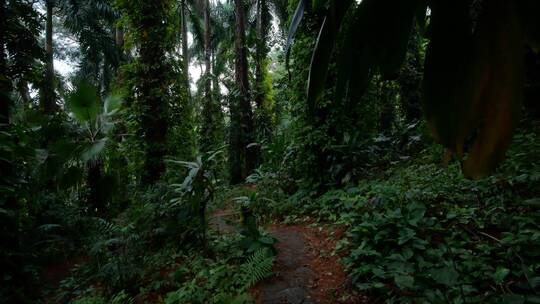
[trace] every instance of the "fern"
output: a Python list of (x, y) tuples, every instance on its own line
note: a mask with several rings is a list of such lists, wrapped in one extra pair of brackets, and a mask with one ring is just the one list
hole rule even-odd
[(253, 255), (248, 258), (246, 262), (240, 266), (243, 279), (246, 289), (252, 286), (256, 283), (272, 275), (272, 270), (274, 258), (265, 247), (256, 251)]

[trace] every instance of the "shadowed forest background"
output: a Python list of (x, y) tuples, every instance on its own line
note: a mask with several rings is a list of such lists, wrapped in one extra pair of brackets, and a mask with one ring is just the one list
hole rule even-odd
[(130, 0), (0, 0), (0, 303), (74, 303), (79, 304), (178, 303), (540, 303), (540, 1), (534, 0)]

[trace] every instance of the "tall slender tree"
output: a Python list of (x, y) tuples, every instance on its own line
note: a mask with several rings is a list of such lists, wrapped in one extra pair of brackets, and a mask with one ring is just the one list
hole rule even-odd
[(181, 24), (181, 42), (182, 56), (183, 64), (184, 80), (186, 81), (186, 85), (188, 96), (189, 98), (191, 94), (190, 91), (190, 83), (189, 70), (190, 60), (188, 46), (188, 40), (187, 17), (187, 5), (186, 0), (181, 0), (180, 6)]
[(6, 5), (5, 0), (0, 0), (0, 75), (2, 75), (0, 78), (0, 125), (7, 125), (9, 122), (9, 110), (10, 104), (9, 93), (11, 85), (7, 77), (4, 76), (7, 74), (7, 61), (5, 49), (5, 41), (6, 17)]
[(250, 99), (250, 90), (248, 78), (247, 52), (245, 32), (245, 8), (243, 0), (235, 0), (235, 80), (237, 88), (236, 96), (231, 102), (230, 106), (231, 116), (230, 137), (229, 141), (230, 149), (229, 157), (230, 165), (230, 178), (232, 183), (237, 183), (242, 182), (249, 172), (255, 168), (256, 162), (256, 154), (254, 149), (249, 149), (248, 145), (253, 142), (253, 117)]
[(43, 112), (47, 114), (53, 114), (56, 108), (55, 83), (54, 74), (53, 41), (53, 11), (55, 4), (55, 0), (45, 0), (46, 12), (46, 24), (45, 28), (46, 32), (45, 39), (45, 49), (46, 53), (44, 82), (41, 91), (41, 104)]
[(256, 27), (257, 38), (256, 42), (255, 65), (255, 87), (254, 96), (256, 108), (255, 113), (255, 125), (257, 141), (269, 140), (271, 136), (271, 116), (269, 107), (270, 105), (270, 95), (269, 88), (265, 85), (268, 77), (267, 64), (268, 47), (267, 43), (271, 17), (270, 13), (269, 2), (266, 0), (257, 0)]
[(210, 4), (209, 0), (204, 0), (203, 7), (204, 29), (204, 43), (203, 47), (204, 57), (204, 63), (205, 69), (203, 77), (202, 117), (201, 138), (201, 150), (204, 152), (210, 151), (215, 144), (214, 139), (215, 119), (211, 85), (212, 81), (211, 60), (212, 47), (211, 36), (211, 27)]

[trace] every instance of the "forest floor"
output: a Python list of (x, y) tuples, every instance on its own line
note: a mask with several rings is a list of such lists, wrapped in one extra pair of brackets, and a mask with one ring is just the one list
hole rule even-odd
[[(367, 299), (359, 296), (352, 291), (352, 287), (338, 255), (334, 254), (335, 244), (343, 235), (343, 229), (333, 230), (327, 227), (319, 227), (309, 224), (302, 224), (288, 225), (280, 223), (267, 226), (265, 230), (272, 236), (276, 238), (278, 242), (275, 246), (277, 253), (274, 263), (273, 276), (259, 283), (250, 290), (257, 303), (270, 304), (359, 303), (367, 303)], [(211, 223), (211, 227), (221, 233), (230, 233), (236, 231), (234, 213), (226, 209), (214, 211)]]

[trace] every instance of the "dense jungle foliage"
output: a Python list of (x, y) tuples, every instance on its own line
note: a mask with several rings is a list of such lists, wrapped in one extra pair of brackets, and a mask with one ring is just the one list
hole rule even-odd
[[(0, 303), (74, 303), (79, 304), (178, 303), (540, 303), (540, 1), (532, 0), (119, 0), (0, 0)], [(265, 300), (265, 285), (275, 293), (295, 291), (273, 287), (288, 267), (282, 255), (312, 257), (319, 241), (333, 244), (323, 255), (338, 261), (346, 274), (346, 282), (326, 294), (325, 282), (305, 283), (299, 291), (308, 293), (299, 300)], [(292, 237), (302, 228), (326, 232), (320, 240), (310, 239), (300, 255), (283, 240), (290, 226)], [(323, 275), (337, 276), (338, 270)], [(306, 267), (314, 261), (302, 260)]]

